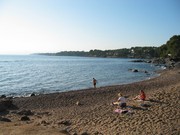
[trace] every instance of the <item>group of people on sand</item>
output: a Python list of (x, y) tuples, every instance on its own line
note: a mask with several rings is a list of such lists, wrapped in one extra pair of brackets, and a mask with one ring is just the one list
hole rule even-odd
[[(118, 93), (118, 100), (114, 102), (112, 102), (112, 105), (117, 105), (122, 109), (127, 107), (127, 102), (126, 104), (127, 100), (122, 94), (123, 93)], [(138, 95), (134, 98), (132, 99), (135, 100), (139, 100), (144, 102), (146, 99), (146, 95), (144, 91), (142, 90), (141, 89), (139, 95)], [(97, 81), (94, 77), (93, 79), (93, 85), (95, 89), (96, 87)]]
[[(125, 108), (127, 107), (126, 101), (127, 102), (126, 98), (120, 93), (118, 95), (118, 100), (114, 102), (112, 102), (112, 105), (118, 105), (118, 106), (122, 108), (120, 109)], [(139, 95), (132, 99), (134, 100), (138, 100), (145, 101), (146, 97), (145, 92), (142, 90), (141, 89)]]

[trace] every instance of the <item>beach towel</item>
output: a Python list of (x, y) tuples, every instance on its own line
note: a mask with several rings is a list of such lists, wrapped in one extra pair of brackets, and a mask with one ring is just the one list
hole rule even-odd
[(117, 113), (127, 113), (128, 111), (129, 110), (119, 109), (115, 109), (114, 112)]

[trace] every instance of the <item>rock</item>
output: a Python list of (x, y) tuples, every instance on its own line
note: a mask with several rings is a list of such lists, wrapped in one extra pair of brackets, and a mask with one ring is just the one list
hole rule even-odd
[(23, 116), (22, 118), (21, 116), (21, 121), (30, 121), (30, 118), (27, 116)]
[(35, 96), (35, 94), (33, 92), (30, 96), (33, 97), (31, 96)]
[(0, 98), (6, 98), (6, 96), (5, 95), (1, 95)]
[(153, 60), (152, 58), (152, 63), (155, 64), (160, 65), (165, 64), (165, 59), (161, 58), (154, 58)]
[(149, 60), (144, 61), (147, 63), (151, 63), (153, 61)]
[(130, 62), (146, 62), (143, 60), (133, 60)]
[(144, 73), (148, 73), (149, 72), (145, 70)]
[(29, 116), (30, 115), (34, 115), (34, 113), (30, 110), (23, 110), (16, 113), (20, 115), (25, 115)]
[(134, 72), (138, 72), (138, 70), (136, 69), (127, 69), (130, 71)]
[(11, 120), (7, 118), (4, 118), (0, 117), (0, 121), (7, 122), (11, 122)]
[(137, 69), (133, 69), (132, 72), (138, 72), (138, 70)]

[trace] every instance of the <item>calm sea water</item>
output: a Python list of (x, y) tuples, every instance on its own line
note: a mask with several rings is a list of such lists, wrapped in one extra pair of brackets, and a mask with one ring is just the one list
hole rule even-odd
[[(57, 56), (48, 56), (34, 55), (18, 56), (14, 56), (0, 55), (0, 95), (4, 94), (8, 96), (27, 96), (32, 93), (40, 94), (41, 93), (46, 93), (61, 92), (71, 90), (75, 90), (89, 88), (93, 87), (92, 84), (92, 79), (93, 77), (98, 80), (97, 87), (112, 85), (125, 84), (139, 81), (144, 80), (157, 75), (154, 71), (158, 69), (158, 68), (150, 64), (144, 63), (139, 63), (129, 62), (133, 59), (108, 58), (99, 58), (79, 57)], [(136, 73), (128, 71), (128, 69), (136, 69), (144, 71), (144, 70), (148, 71), (148, 74), (141, 72)]]

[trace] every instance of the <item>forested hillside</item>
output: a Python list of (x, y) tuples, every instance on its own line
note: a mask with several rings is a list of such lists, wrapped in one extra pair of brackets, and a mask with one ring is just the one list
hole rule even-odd
[(180, 35), (175, 35), (169, 39), (166, 44), (164, 44), (159, 47), (135, 47), (127, 48), (112, 50), (103, 50), (105, 51), (95, 49), (88, 52), (82, 51), (65, 51), (54, 53), (41, 53), (41, 55), (45, 55), (62, 56), (77, 56), (96, 57), (108, 57), (127, 58), (157, 58), (161, 57), (163, 58), (170, 57), (174, 59), (180, 59)]

